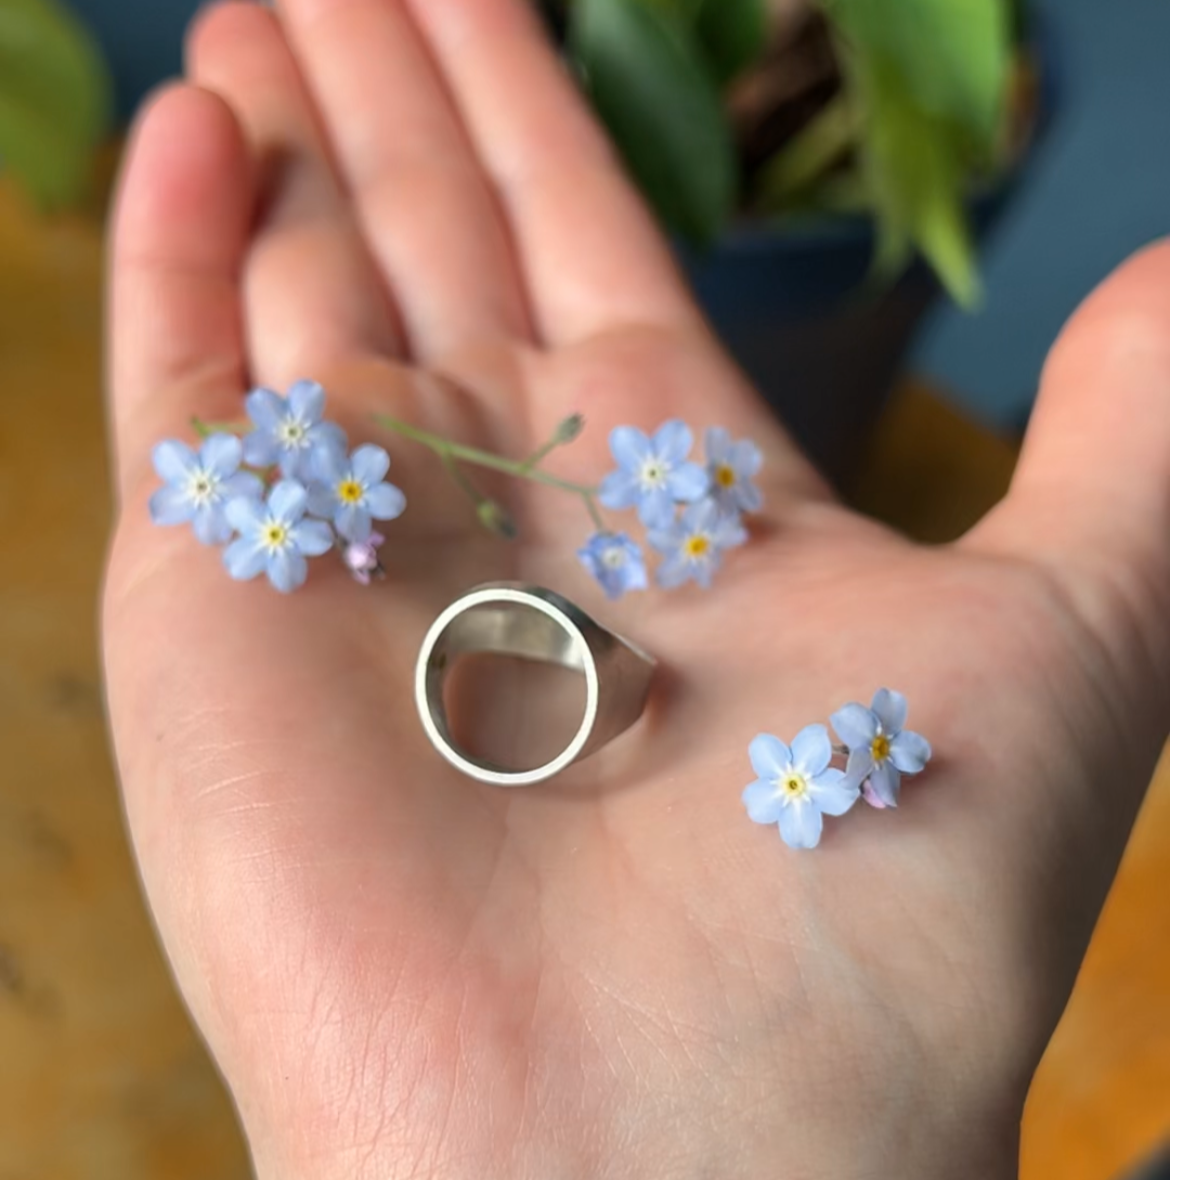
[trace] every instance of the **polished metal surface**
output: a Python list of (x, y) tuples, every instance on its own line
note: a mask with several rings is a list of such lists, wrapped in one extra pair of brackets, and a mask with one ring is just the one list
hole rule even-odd
[[(433, 746), (454, 766), (475, 779), (501, 786), (523, 786), (543, 781), (596, 750), (629, 728), (642, 713), (655, 663), (649, 656), (599, 625), (567, 599), (551, 591), (526, 584), (504, 582), (477, 587), (454, 602), (433, 622), (420, 649), (415, 676), (415, 696), (420, 718)], [(498, 654), (555, 664), (583, 674), (586, 690), (584, 715), (569, 744), (555, 757), (539, 767), (518, 771), (497, 766), (460, 749), (452, 737), (446, 717), (443, 690), (445, 678), (460, 656), (477, 653)]]

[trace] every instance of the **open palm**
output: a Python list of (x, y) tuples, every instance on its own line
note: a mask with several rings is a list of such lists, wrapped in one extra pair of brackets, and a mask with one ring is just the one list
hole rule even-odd
[[(111, 391), (122, 505), (105, 594), (105, 634), (111, 713), (135, 846), (154, 912), (184, 993), (228, 1078), (263, 1177), (910, 1176), (1010, 1173), (1023, 1088), (1065, 997), (1163, 735), (1167, 477), (1166, 256), (1159, 250), (1132, 261), (1081, 312), (1052, 358), (1023, 466), (1008, 501), (955, 547), (923, 550), (839, 507), (711, 339), (652, 227), (522, 3), (505, 0), (285, 0), (279, 11), (232, 3), (206, 13), (190, 40), (189, 82), (159, 96), (137, 127), (114, 233)], [(387, 445), (411, 507), (388, 531), (386, 582), (363, 591), (328, 561), (290, 598), (227, 579), (214, 552), (147, 522), (151, 444), (185, 432), (188, 417), (239, 418), (246, 388), (317, 378), (353, 438)], [(509, 793), (460, 778), (429, 747), (412, 706), (412, 662), (429, 621), (462, 590), (495, 577), (518, 577), (562, 591), (662, 662), (649, 712), (633, 732), (550, 784)], [(590, 423), (554, 469), (588, 483), (608, 470), (607, 431), (623, 421), (649, 429), (671, 415), (756, 438), (765, 452), (766, 511), (713, 590), (634, 595), (609, 609), (572, 556), (587, 531), (582, 507), (547, 488), (498, 487), (523, 529), (511, 546), (483, 531), (434, 458), (372, 425), (377, 410), (506, 454), (527, 454), (572, 410)], [(903, 690), (937, 760), (891, 813), (854, 809), (813, 853), (794, 852), (744, 814), (748, 739), (761, 730), (785, 737), (884, 684)], [(474, 702), (500, 738), (533, 740), (539, 720), (501, 699)]]

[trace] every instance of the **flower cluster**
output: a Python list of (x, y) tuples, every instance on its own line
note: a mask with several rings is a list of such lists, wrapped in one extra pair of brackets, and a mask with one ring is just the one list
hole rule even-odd
[[(860, 797), (875, 808), (897, 807), (901, 774), (914, 775), (923, 770), (933, 754), (926, 738), (904, 728), (908, 703), (902, 694), (883, 688), (875, 694), (870, 707), (850, 702), (832, 715), (829, 722), (843, 744), (835, 749), (824, 725), (809, 724), (788, 745), (770, 734), (760, 734), (750, 743), (749, 756), (758, 778), (744, 789), (742, 799), (750, 818), (760, 824), (777, 824), (782, 838), (792, 848), (815, 848), (823, 830), (823, 817), (844, 815)], [(847, 756), (843, 770), (832, 765), (834, 752)]]
[[(612, 510), (636, 509), (640, 523), (646, 528), (648, 545), (662, 558), (655, 575), (659, 586), (672, 589), (691, 579), (708, 588), (725, 552), (749, 539), (741, 515), (761, 508), (762, 496), (752, 480), (761, 467), (762, 455), (752, 441), (733, 441), (725, 429), (715, 426), (706, 432), (706, 464), (689, 461), (694, 439), (690, 428), (681, 420), (669, 420), (650, 437), (633, 426), (617, 426), (610, 435), (610, 448), (618, 468), (606, 476), (597, 492), (601, 505)], [(613, 600), (629, 590), (644, 589), (648, 584), (646, 561), (639, 545), (625, 534), (599, 528), (578, 553), (580, 561)]]
[(252, 429), (241, 440), (230, 432), (210, 432), (197, 449), (175, 440), (162, 441), (153, 451), (154, 467), (165, 485), (154, 493), (148, 506), (153, 523), (164, 525), (191, 523), (197, 538), (205, 544), (224, 546), (223, 562), (231, 577), (243, 581), (264, 573), (277, 590), (288, 593), (303, 584), (307, 576), (307, 559), (335, 549), (354, 578), (366, 584), (382, 570), (375, 551), (385, 538), (373, 531), (373, 520), (393, 520), (406, 508), (403, 492), (385, 480), (390, 458), (382, 448), (366, 444), (349, 453), (346, 434), (338, 425), (324, 420), (325, 392), (319, 384), (299, 380), (284, 397), (268, 389), (256, 389), (245, 398)]

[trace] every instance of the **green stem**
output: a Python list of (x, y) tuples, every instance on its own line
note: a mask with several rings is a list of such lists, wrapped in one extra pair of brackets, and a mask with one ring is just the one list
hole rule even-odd
[(406, 438), (428, 447), (441, 457), (450, 456), (452, 459), (552, 486), (587, 499), (595, 494), (596, 488), (562, 479), (529, 466), (529, 460), (511, 460), (486, 451), (456, 443), (386, 415), (376, 415), (376, 421), (382, 426)]

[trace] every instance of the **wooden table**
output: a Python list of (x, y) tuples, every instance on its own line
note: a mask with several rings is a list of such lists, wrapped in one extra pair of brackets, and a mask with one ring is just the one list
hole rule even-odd
[[(96, 602), (109, 519), (99, 372), (101, 228), (98, 216), (40, 222), (0, 183), (0, 752), (0, 1180), (236, 1180), (251, 1174), (230, 1103), (172, 988), (143, 905), (127, 846), (104, 726), (96, 631)], [(1042, 1065), (1027, 1108), (1022, 1175), (1028, 1180), (1108, 1180), (1164, 1138), (1168, 1123), (1168, 774), (1164, 758), (1068, 1011)], [(1015, 450), (971, 425), (919, 388), (906, 388), (883, 425), (866, 474), (864, 506), (928, 541), (955, 536), (1003, 493)]]

